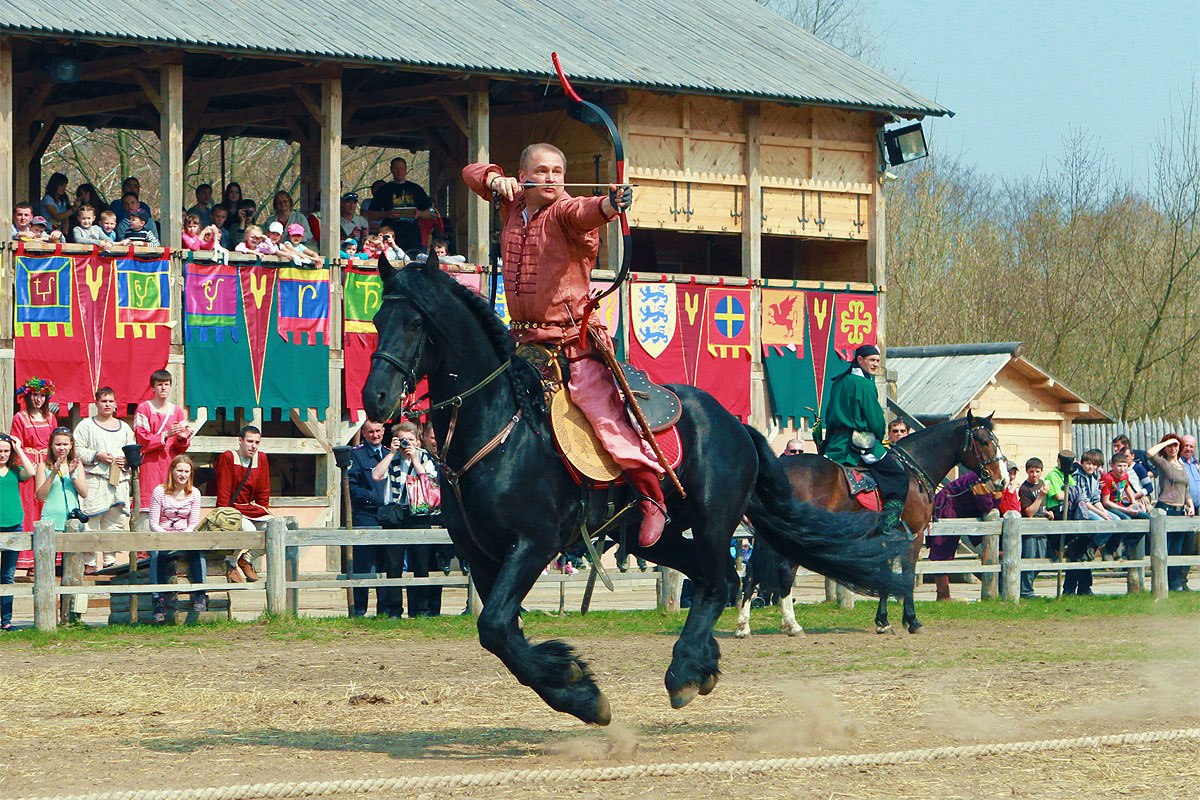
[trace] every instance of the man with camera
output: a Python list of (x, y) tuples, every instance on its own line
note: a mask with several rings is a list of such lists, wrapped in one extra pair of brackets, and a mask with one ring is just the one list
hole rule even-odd
[[(102, 386), (95, 393), (96, 414), (81, 421), (74, 432), (76, 452), (84, 466), (87, 489), (86, 497), (81, 497), (80, 509), (89, 517), (85, 528), (90, 531), (130, 531), (130, 495), (132, 475), (126, 464), (123, 447), (136, 444), (135, 434), (129, 425), (115, 416), (117, 405), (114, 389)], [(115, 553), (101, 553), (102, 563), (105, 568), (116, 565)], [(85, 562), (85, 571), (97, 569), (96, 554), (92, 554)]]
[[(413, 422), (405, 421), (394, 427), (388, 450), (370, 474), (375, 481), (386, 481), (386, 504), (379, 509), (378, 517), (382, 527), (392, 529), (427, 529), (433, 526), (440, 512), (440, 492), (435, 462), (430, 454), (421, 447), (421, 431)], [(434, 551), (433, 544), (387, 547), (384, 559), (387, 577), (402, 577), (405, 555), (413, 577), (428, 578)], [(441, 586), (428, 587), (412, 587), (408, 589), (409, 617), (440, 615)], [(389, 591), (387, 606), (389, 617), (400, 617), (403, 613), (403, 600), (399, 588)]]

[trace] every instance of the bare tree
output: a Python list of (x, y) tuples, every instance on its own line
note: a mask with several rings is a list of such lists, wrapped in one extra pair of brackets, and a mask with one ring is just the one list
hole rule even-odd
[(881, 38), (871, 24), (870, 9), (862, 0), (758, 0), (759, 3), (832, 45), (852, 56), (878, 68), (882, 59), (883, 51)]

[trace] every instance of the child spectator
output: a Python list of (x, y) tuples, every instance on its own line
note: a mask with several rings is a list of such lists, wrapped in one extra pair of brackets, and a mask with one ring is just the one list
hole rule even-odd
[(384, 246), (380, 235), (373, 235), (367, 237), (363, 245), (363, 251), (358, 257), (364, 260), (376, 260), (384, 251)]
[(117, 242), (116, 229), (118, 223), (116, 215), (113, 211), (106, 209), (100, 212), (99, 219), (99, 226), (106, 237), (113, 243)]
[[(1029, 458), (1025, 465), (1027, 478), (1018, 489), (1018, 495), (1022, 516), (1028, 518), (1049, 518), (1049, 514), (1044, 507), (1047, 492), (1046, 485), (1041, 479), (1044, 464), (1039, 458)], [(1021, 541), (1021, 559), (1047, 558), (1048, 550), (1048, 537), (1044, 535), (1023, 535)], [(1025, 599), (1034, 597), (1033, 585), (1037, 575), (1037, 571), (1023, 570), (1020, 579), (1020, 596)]]
[(78, 244), (91, 244), (98, 245), (104, 249), (110, 248), (113, 243), (104, 232), (102, 228), (95, 224), (96, 216), (96, 210), (93, 206), (85, 204), (77, 210), (79, 225), (73, 228), (72, 241)]
[(40, 216), (34, 216), (31, 221), (32, 241), (47, 242), (60, 242), (64, 240), (61, 231), (52, 228), (44, 217)]
[(194, 215), (199, 218), (201, 227), (206, 227), (212, 223), (212, 219), (211, 215), (213, 190), (211, 184), (203, 183), (195, 188), (195, 195), (196, 203), (192, 207), (187, 209), (186, 213), (190, 215)]
[(128, 191), (122, 196), (121, 211), (116, 212), (117, 216), (116, 237), (118, 242), (125, 240), (132, 225), (135, 216), (139, 216), (143, 221), (143, 229), (147, 230), (154, 239), (155, 246), (158, 242), (157, 228), (153, 221), (153, 217), (150, 208), (138, 198), (138, 194), (132, 191)]
[[(1115, 518), (1123, 520), (1134, 519), (1149, 519), (1150, 515), (1143, 510), (1131, 485), (1131, 474), (1132, 458), (1124, 453), (1116, 453), (1110, 460), (1110, 470), (1100, 477), (1101, 503)], [(1110, 536), (1102, 546), (1103, 554), (1116, 557), (1124, 543), (1124, 557), (1131, 558), (1143, 536), (1137, 533), (1123, 534), (1118, 533)]]
[(131, 211), (124, 237), (117, 244), (147, 247), (158, 247), (160, 243), (155, 234), (148, 226), (150, 219), (148, 213), (140, 209)]
[(408, 257), (404, 250), (400, 249), (395, 237), (395, 233), (391, 227), (385, 225), (380, 228), (379, 237), (382, 249), (382, 253), (386, 256), (390, 264), (397, 266), (401, 266), (408, 262)]
[(201, 238), (209, 238), (209, 229), (216, 228), (216, 233), (212, 237), (216, 245), (227, 250), (233, 247), (229, 229), (226, 226), (230, 213), (229, 208), (223, 204), (216, 204), (211, 211), (211, 224), (201, 232)]
[(305, 228), (297, 223), (292, 223), (287, 226), (288, 241), (279, 248), (279, 255), (291, 258), (294, 263), (299, 266), (309, 266), (313, 264), (312, 251), (307, 248), (303, 242), (305, 233)]
[(285, 255), (278, 252), (281, 246), (286, 245), (283, 238), (284, 234), (284, 225), (277, 221), (272, 221), (268, 226), (265, 232), (267, 238), (275, 248), (278, 255)]
[[(19, 441), (5, 434), (0, 434), (0, 532), (21, 532), (23, 528), (23, 513), (19, 485), (34, 476), (34, 467), (24, 452)], [(0, 584), (9, 585), (14, 583), (18, 552), (14, 550), (0, 550)], [(13, 598), (9, 595), (0, 597), (0, 631), (6, 632), (12, 630), (11, 620), (12, 616)]]
[(201, 219), (197, 214), (188, 213), (184, 221), (184, 229), (181, 236), (183, 249), (195, 251), (215, 249), (211, 236), (207, 241), (201, 236)]
[(41, 518), (52, 522), (56, 531), (65, 531), (67, 519), (80, 519), (80, 499), (87, 497), (87, 484), (83, 465), (75, 450), (74, 438), (69, 428), (58, 427), (53, 430), (50, 438), (49, 451), (46, 459), (37, 466), (35, 485), (36, 498), (42, 503)]
[[(150, 494), (149, 527), (152, 532), (193, 532), (199, 524), (201, 512), (201, 494), (193, 485), (194, 464), (187, 455), (177, 454), (166, 466), (166, 478), (162, 483), (155, 485)], [(155, 583), (164, 584), (171, 578), (168, 568), (171, 562), (167, 557), (168, 551), (151, 552), (151, 574)], [(189, 551), (189, 583), (203, 583), (206, 577), (204, 553), (200, 551)], [(162, 594), (152, 593), (154, 622), (165, 622), (165, 603)], [(206, 594), (194, 591), (191, 596), (193, 610), (199, 612), (207, 610)]]
[(431, 241), (431, 248), (433, 253), (439, 258), (441, 262), (450, 263), (466, 263), (466, 256), (449, 254), (449, 244), (446, 239), (434, 237)]
[(230, 241), (244, 241), (245, 231), (248, 226), (252, 224), (257, 212), (257, 204), (252, 200), (245, 199), (238, 202), (236, 218), (227, 221), (225, 226), (230, 232)]
[(241, 253), (255, 253), (269, 255), (274, 255), (277, 249), (263, 233), (262, 229), (255, 225), (250, 225), (245, 229), (244, 240), (236, 246), (235, 251)]
[(998, 509), (1001, 516), (1010, 511), (1021, 512), (1021, 507), (1018, 495), (1018, 486), (1017, 481), (1018, 469), (1015, 464), (1010, 463), (1008, 469), (1008, 482), (1006, 488), (1002, 491)]
[(35, 235), (32, 229), (32, 221), (34, 217), (33, 206), (29, 203), (24, 202), (15, 204), (11, 229), (11, 240), (34, 240)]
[(339, 256), (341, 258), (348, 261), (354, 259), (358, 251), (358, 240), (348, 237), (342, 241)]

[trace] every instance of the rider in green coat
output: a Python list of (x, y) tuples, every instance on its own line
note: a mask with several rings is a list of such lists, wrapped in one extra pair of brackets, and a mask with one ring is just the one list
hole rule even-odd
[(835, 378), (822, 410), (822, 423), (825, 431), (822, 454), (844, 466), (869, 468), (878, 483), (883, 501), (883, 528), (886, 533), (902, 531), (901, 519), (907, 495), (909, 479), (904, 467), (892, 458), (882, 442), (886, 434), (886, 423), (873, 377), (879, 370), (881, 362), (880, 351), (872, 345), (862, 345), (855, 351), (854, 362), (846, 372)]

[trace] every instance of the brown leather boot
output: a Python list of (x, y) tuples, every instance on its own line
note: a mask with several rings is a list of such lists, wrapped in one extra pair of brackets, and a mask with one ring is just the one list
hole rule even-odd
[(649, 468), (626, 473), (631, 484), (645, 499), (639, 502), (639, 509), (643, 513), (639, 533), (639, 544), (643, 547), (653, 546), (661, 536), (666, 522), (664, 496), (658, 476)]
[(951, 601), (950, 586), (950, 579), (949, 575), (935, 575), (936, 600), (941, 601)]

